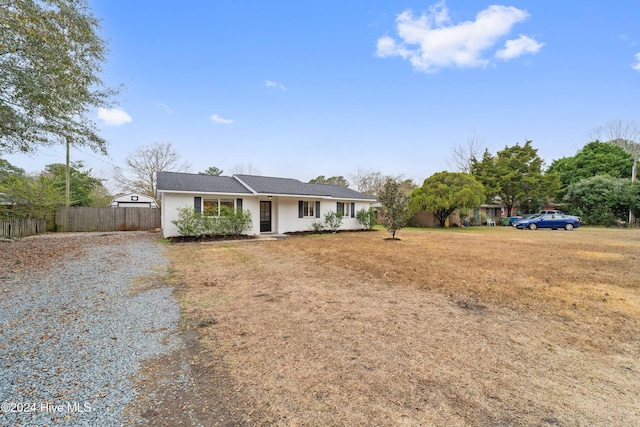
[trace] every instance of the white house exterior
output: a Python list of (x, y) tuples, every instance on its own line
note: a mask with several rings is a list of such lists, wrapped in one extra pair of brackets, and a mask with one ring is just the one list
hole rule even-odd
[(154, 198), (149, 196), (137, 193), (127, 193), (129, 194), (120, 195), (113, 198), (110, 204), (110, 207), (139, 207), (154, 208), (158, 208), (158, 204)]
[(356, 212), (361, 209), (368, 209), (375, 199), (369, 196), (342, 186), (304, 183), (294, 179), (247, 175), (217, 176), (171, 172), (157, 172), (158, 195), (162, 206), (162, 228), (164, 237), (178, 236), (179, 232), (173, 221), (178, 219), (179, 208), (192, 207), (198, 212), (212, 212), (215, 216), (222, 206), (250, 211), (253, 220), (252, 229), (246, 232), (251, 235), (274, 234), (310, 230), (314, 222), (323, 222), (325, 213), (332, 211), (342, 213), (343, 219), (340, 230), (356, 230), (362, 228), (355, 216)]

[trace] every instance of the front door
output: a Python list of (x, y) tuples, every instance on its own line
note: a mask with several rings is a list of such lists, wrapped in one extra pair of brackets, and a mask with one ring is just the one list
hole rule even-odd
[(260, 201), (260, 232), (272, 232), (271, 217), (271, 201)]

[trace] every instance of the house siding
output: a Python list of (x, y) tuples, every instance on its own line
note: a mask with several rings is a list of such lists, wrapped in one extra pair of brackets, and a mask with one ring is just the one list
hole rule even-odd
[[(311, 198), (287, 197), (273, 197), (270, 201), (272, 202), (272, 233), (285, 233), (311, 230), (314, 222), (324, 222), (325, 213), (336, 211), (336, 200), (319, 200)], [(240, 195), (226, 195), (187, 193), (162, 193), (162, 220), (164, 237), (170, 237), (179, 236), (178, 228), (172, 221), (177, 220), (180, 208), (188, 207), (193, 208), (195, 198), (199, 197), (203, 199), (216, 198), (231, 198), (236, 199), (242, 199), (242, 209), (250, 211), (252, 219), (252, 229), (245, 233), (249, 235), (260, 235), (260, 200), (265, 201), (270, 199), (265, 197)], [(301, 199), (320, 205), (320, 218), (298, 218), (298, 204)], [(362, 228), (355, 216), (351, 217), (351, 213), (343, 218), (342, 224), (339, 230), (358, 230)], [(356, 212), (361, 209), (369, 209), (369, 202), (353, 202), (344, 200), (344, 203), (349, 203), (351, 209)]]
[(178, 208), (187, 207), (194, 208), (194, 194), (169, 194), (163, 193), (162, 202), (162, 215), (163, 233), (164, 237), (171, 237), (180, 235), (176, 226), (171, 222), (178, 219)]
[(227, 195), (197, 194), (181, 193), (162, 193), (162, 203), (163, 207), (162, 211), (163, 237), (172, 237), (179, 236), (178, 228), (172, 221), (177, 220), (180, 208), (188, 207), (193, 208), (195, 197), (201, 197), (203, 201), (206, 198), (225, 198), (242, 199), (242, 209), (251, 211), (252, 221), (252, 229), (245, 233), (251, 235), (259, 234), (259, 200), (254, 197), (246, 197), (246, 195), (235, 195), (231, 196)]
[[(357, 230), (362, 228), (354, 214), (361, 209), (368, 209), (373, 201), (369, 196), (338, 186), (309, 184), (290, 179), (241, 175), (237, 177), (216, 177), (167, 172), (158, 172), (159, 195), (162, 201), (162, 221), (163, 233), (165, 237), (179, 236), (178, 227), (172, 222), (178, 219), (180, 208), (204, 208), (204, 200), (213, 198), (233, 199), (236, 207), (251, 212), (252, 228), (245, 233), (251, 235), (260, 234), (260, 201), (271, 201), (271, 229), (268, 233), (285, 233), (311, 230), (314, 223), (324, 221), (324, 216), (329, 212), (336, 212), (337, 203), (341, 203), (349, 208), (349, 214), (343, 218), (341, 230)], [(306, 201), (314, 204), (315, 216), (300, 218), (300, 201)], [(249, 180), (251, 187), (243, 181)]]
[[(312, 230), (312, 225), (316, 222), (324, 222), (324, 216), (329, 212), (336, 212), (337, 201), (333, 200), (323, 200), (319, 201), (320, 207), (319, 211), (320, 213), (320, 218), (310, 217), (299, 218), (299, 201), (318, 202), (312, 198), (285, 198), (279, 197), (277, 201), (278, 220), (274, 232), (281, 233), (304, 231)], [(350, 215), (343, 217), (342, 225), (338, 230), (358, 230), (363, 228), (356, 218)], [(355, 208), (355, 212), (363, 208), (368, 210), (370, 205), (368, 202), (357, 202), (343, 201), (350, 204), (350, 209)]]

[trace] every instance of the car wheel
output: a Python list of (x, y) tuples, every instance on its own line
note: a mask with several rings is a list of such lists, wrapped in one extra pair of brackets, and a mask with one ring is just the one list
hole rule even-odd
[(528, 228), (531, 230), (535, 230), (537, 229), (537, 225), (534, 223), (530, 223), (532, 224), (529, 224)]
[(564, 228), (568, 231), (572, 231), (574, 228), (573, 224), (569, 223), (567, 223)]

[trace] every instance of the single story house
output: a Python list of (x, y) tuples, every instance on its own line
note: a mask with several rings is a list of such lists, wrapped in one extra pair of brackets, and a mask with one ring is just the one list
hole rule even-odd
[[(435, 228), (440, 227), (440, 223), (433, 212), (424, 210), (421, 210), (415, 214), (414, 221), (416, 226), (421, 227)], [(460, 211), (457, 207), (447, 218), (445, 222), (445, 227), (449, 227), (453, 225), (460, 225), (462, 222), (460, 218)]]
[[(506, 208), (501, 204), (493, 203), (495, 204), (482, 204), (477, 209), (469, 210), (465, 218), (461, 218), (461, 213), (459, 208), (455, 209), (446, 220), (445, 227), (455, 226), (459, 226), (465, 223), (476, 225), (487, 224), (487, 219), (491, 219), (495, 223), (500, 224), (501, 220), (506, 214)], [(419, 227), (439, 227), (440, 223), (433, 212), (422, 210), (417, 212), (414, 218), (415, 225)]]
[(369, 209), (376, 199), (343, 186), (305, 183), (295, 179), (238, 174), (231, 176), (218, 176), (171, 172), (157, 172), (157, 188), (162, 207), (162, 230), (165, 237), (179, 236), (178, 229), (172, 221), (177, 220), (180, 208), (193, 207), (196, 212), (211, 212), (213, 216), (218, 216), (222, 206), (237, 209), (249, 210), (253, 220), (252, 229), (246, 233), (254, 235), (273, 233), (280, 234), (284, 233), (310, 230), (314, 222), (323, 222), (325, 213), (332, 211), (344, 215), (340, 230), (356, 230), (362, 228), (354, 215), (361, 209)]
[(154, 198), (149, 196), (137, 193), (129, 193), (127, 194), (119, 195), (113, 198), (110, 204), (110, 207), (139, 207), (154, 208), (158, 208), (158, 204)]

